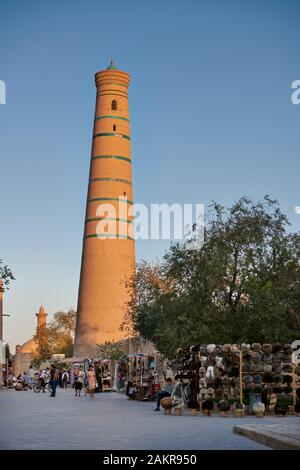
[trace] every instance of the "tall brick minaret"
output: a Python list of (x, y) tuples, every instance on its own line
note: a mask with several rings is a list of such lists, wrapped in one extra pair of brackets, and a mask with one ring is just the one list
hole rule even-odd
[(97, 91), (92, 150), (89, 179), (79, 290), (74, 351), (74, 357), (93, 357), (97, 352), (97, 345), (107, 341), (118, 341), (124, 339), (125, 334), (119, 330), (129, 297), (126, 282), (133, 273), (135, 260), (135, 243), (132, 235), (133, 217), (128, 214), (128, 209), (133, 205), (129, 115), (128, 104), (128, 89), (130, 78), (128, 73), (118, 70), (112, 62), (107, 69), (96, 73), (95, 79)]

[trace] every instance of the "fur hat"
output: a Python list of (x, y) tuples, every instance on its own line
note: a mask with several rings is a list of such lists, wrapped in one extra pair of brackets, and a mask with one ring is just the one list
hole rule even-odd
[(205, 388), (206, 386), (206, 379), (204, 378), (200, 378), (199, 381), (199, 387), (201, 388)]
[(245, 352), (250, 351), (250, 344), (242, 343), (241, 346), (241, 350)]
[(253, 382), (256, 384), (260, 384), (262, 381), (262, 376), (259, 374), (257, 374), (253, 376)]
[(225, 377), (222, 377), (222, 381), (223, 387), (228, 387), (230, 383), (229, 378), (227, 376), (223, 376)]
[(212, 377), (207, 377), (207, 386), (212, 386), (213, 384), (214, 378)]
[(243, 379), (244, 383), (248, 383), (246, 384), (253, 382), (253, 377), (250, 375), (244, 375)]
[(242, 367), (242, 371), (245, 372), (251, 372), (250, 364), (248, 363), (243, 363)]
[(268, 383), (272, 383), (273, 381), (273, 374), (271, 373), (265, 373), (263, 376), (263, 382)]
[(273, 358), (273, 354), (271, 353), (264, 353), (262, 357), (263, 362), (266, 363), (271, 363)]
[(239, 364), (240, 362), (240, 354), (239, 352), (235, 352), (234, 354), (233, 352), (232, 361), (235, 364)]
[(274, 375), (274, 379), (273, 377), (274, 383), (278, 384), (281, 383), (282, 383), (283, 378), (282, 375), (278, 374)]
[(262, 355), (258, 352), (254, 352), (252, 356), (253, 362), (261, 362), (262, 358)]
[(232, 344), (230, 347), (231, 354), (232, 353), (238, 353), (239, 351), (238, 345), (236, 344)]
[(209, 344), (207, 347), (207, 351), (209, 354), (213, 354), (215, 352), (216, 346), (215, 344)]
[(247, 352), (243, 352), (243, 361), (251, 361), (252, 359), (252, 355), (251, 351)]
[(272, 352), (272, 344), (266, 343), (264, 345), (263, 343), (262, 349), (265, 354), (271, 354)]
[(291, 382), (292, 384), (293, 379), (291, 375), (284, 375), (283, 378), (282, 382), (289, 385)]
[(261, 353), (261, 344), (259, 343), (253, 343), (252, 346), (252, 350), (255, 352)]
[(233, 385), (237, 386), (235, 385), (239, 385), (240, 381), (240, 378), (241, 377), (237, 376), (231, 379), (231, 380), (233, 384)]
[(200, 363), (201, 361), (201, 366), (205, 367), (207, 364), (208, 360), (207, 356), (201, 356), (201, 360)]
[(239, 367), (232, 367), (231, 371), (230, 372), (230, 377), (235, 377), (239, 376), (240, 370), (239, 372)]
[(223, 363), (219, 361), (216, 363), (216, 368), (221, 369), (223, 370), (225, 367)]
[(273, 346), (273, 353), (277, 353), (282, 351), (282, 344), (280, 343), (275, 343)]
[(223, 353), (228, 354), (230, 351), (231, 345), (229, 344), (224, 344), (222, 350)]
[(265, 393), (270, 394), (271, 394), (273, 390), (272, 386), (268, 385), (264, 385), (263, 389)]
[(215, 388), (219, 388), (222, 387), (222, 382), (221, 378), (217, 377), (215, 377), (213, 383), (213, 384)]
[(285, 354), (285, 352), (282, 356), (282, 359), (285, 364), (291, 364), (292, 362), (292, 358), (290, 354)]
[(293, 368), (292, 364), (283, 364), (282, 371), (283, 369), (283, 372), (287, 373), (291, 373), (293, 372)]
[(261, 362), (256, 362), (258, 363), (254, 363), (253, 366), (253, 372), (261, 372), (263, 369), (263, 363)]

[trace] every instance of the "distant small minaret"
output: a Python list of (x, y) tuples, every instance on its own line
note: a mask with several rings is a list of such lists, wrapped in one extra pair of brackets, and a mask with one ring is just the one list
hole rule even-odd
[(46, 318), (48, 314), (46, 312), (43, 306), (41, 304), (41, 306), (38, 313), (36, 313), (37, 319), (37, 329), (44, 327), (46, 327)]

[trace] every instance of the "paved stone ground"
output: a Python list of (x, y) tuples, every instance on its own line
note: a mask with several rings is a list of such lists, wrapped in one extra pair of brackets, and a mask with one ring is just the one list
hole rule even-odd
[[(107, 393), (97, 394), (94, 400), (85, 397), (77, 398), (73, 396), (73, 389), (58, 390), (56, 398), (50, 398), (48, 394), (36, 394), (32, 391), (20, 392), (6, 390), (0, 392), (0, 449), (81, 449), (110, 450), (154, 450), (237, 449), (261, 450), (269, 448), (233, 432), (233, 426), (239, 423), (248, 424), (257, 422), (256, 417), (246, 417), (241, 419), (213, 417), (207, 418), (201, 416), (193, 417), (186, 412), (182, 417), (164, 416), (163, 412), (153, 412), (154, 402), (144, 402), (128, 401), (125, 396), (117, 393)], [(267, 417), (262, 420), (264, 424), (283, 423), (283, 419)], [(288, 417), (284, 419), (284, 424), (295, 423), (296, 417)]]
[(252, 424), (245, 425), (241, 424), (234, 426), (234, 432), (249, 437), (249, 438), (268, 446), (272, 447), (273, 449), (288, 450), (300, 450), (300, 420), (298, 416), (298, 420), (286, 426), (284, 420), (280, 423), (265, 424), (261, 423), (260, 425)]

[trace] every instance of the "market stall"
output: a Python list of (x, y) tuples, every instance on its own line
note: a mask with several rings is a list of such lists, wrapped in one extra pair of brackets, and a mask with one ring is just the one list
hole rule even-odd
[(300, 389), (300, 367), (293, 359), (293, 350), (290, 344), (268, 344), (252, 343), (254, 344), (195, 345), (185, 349), (179, 349), (176, 358), (172, 363), (173, 369), (185, 387), (185, 403), (188, 408), (212, 409), (217, 407), (224, 413), (233, 403), (238, 408), (244, 407), (247, 412), (254, 414), (256, 409), (283, 415), (297, 409)]
[(127, 357), (127, 381), (132, 385), (130, 385), (134, 390), (135, 398), (139, 400), (151, 400), (155, 398), (158, 389), (160, 388), (159, 377), (157, 369), (157, 359), (156, 355), (132, 354)]

